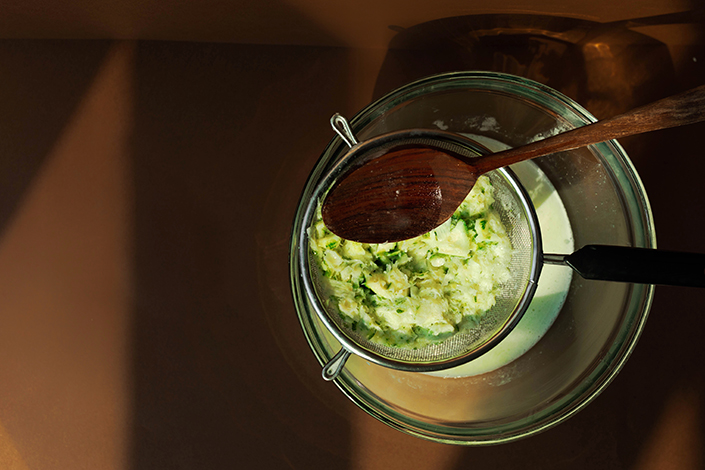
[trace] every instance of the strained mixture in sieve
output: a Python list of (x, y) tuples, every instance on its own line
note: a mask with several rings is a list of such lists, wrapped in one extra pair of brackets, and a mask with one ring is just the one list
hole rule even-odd
[[(469, 361), (490, 349), (504, 337), (520, 319), (534, 292), (541, 265), (539, 258), (540, 236), (533, 208), (525, 192), (511, 171), (505, 168), (485, 174), (492, 187), (495, 199), (493, 207), (506, 231), (512, 247), (509, 262), (510, 276), (494, 288), (497, 294), (493, 305), (467, 328), (458, 328), (443, 341), (404, 347), (394, 346), (369, 339), (369, 330), (360, 330), (355, 324), (351, 325), (328, 300), (328, 294), (317, 277), (321, 274), (310, 244), (309, 233), (302, 233), (299, 260), (302, 265), (303, 279), (306, 294), (320, 319), (342, 345), (341, 351), (324, 369), (324, 377), (329, 380), (336, 376), (351, 352), (383, 366), (412, 371), (428, 371), (445, 369)], [(305, 213), (303, 227), (310, 227), (315, 220), (318, 204), (337, 177), (360, 163), (341, 160), (320, 183)], [(442, 143), (444, 149), (470, 157), (488, 153), (482, 146), (471, 147), (465, 142), (461, 143), (450, 140)], [(424, 142), (429, 136), (416, 134), (408, 143), (415, 145)], [(433, 135), (434, 143), (438, 141), (438, 136)]]

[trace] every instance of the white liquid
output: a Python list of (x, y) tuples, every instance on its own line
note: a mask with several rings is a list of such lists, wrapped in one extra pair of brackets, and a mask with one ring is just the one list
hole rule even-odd
[[(544, 336), (556, 319), (566, 299), (572, 276), (572, 269), (562, 266), (544, 265), (538, 281), (538, 287), (527, 311), (512, 332), (494, 348), (475, 360), (454, 368), (428, 373), (432, 375), (446, 377), (465, 377), (487, 373), (504, 366), (517, 359), (531, 348)], [(575, 250), (572, 231), (564, 205), (551, 182), (535, 163), (528, 161), (515, 164), (510, 167), (528, 192), (536, 210), (541, 231), (544, 253), (570, 254)], [(506, 149), (507, 145), (482, 136), (468, 135), (494, 152)]]

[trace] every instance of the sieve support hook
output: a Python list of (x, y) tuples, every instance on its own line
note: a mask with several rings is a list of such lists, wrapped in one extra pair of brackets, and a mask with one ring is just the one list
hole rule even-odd
[(331, 381), (335, 379), (339, 375), (348, 359), (351, 354), (351, 352), (343, 347), (337, 353), (323, 368), (322, 373), (323, 379), (327, 381)]
[(343, 140), (347, 145), (351, 148), (359, 143), (356, 138), (351, 129), (347, 120), (343, 116), (337, 113), (331, 117), (330, 121), (331, 125), (335, 131)]

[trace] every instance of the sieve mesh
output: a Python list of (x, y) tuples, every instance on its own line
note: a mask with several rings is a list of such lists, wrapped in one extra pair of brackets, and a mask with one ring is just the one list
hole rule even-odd
[[(414, 349), (392, 347), (374, 342), (347, 326), (334, 307), (326, 305), (320, 283), (316, 281), (317, 300), (340, 333), (349, 340), (347, 346), (359, 354), (362, 350), (380, 358), (387, 365), (402, 364), (404, 368), (413, 370), (415, 366), (423, 366), (434, 363), (444, 363), (472, 355), (494, 339), (507, 333), (519, 319), (528, 305), (527, 297), (532, 295), (532, 284), (535, 288), (539, 263), (537, 246), (540, 242), (536, 217), (528, 197), (512, 172), (506, 169), (499, 169), (486, 174), (493, 186), (495, 200), (493, 206), (506, 230), (513, 249), (509, 268), (512, 275), (509, 280), (498, 286), (495, 305), (484, 314), (475, 326), (466, 330), (461, 330), (443, 341)], [(469, 149), (465, 144), (425, 138), (409, 138), (402, 142), (396, 140), (388, 146), (411, 145), (429, 145), (470, 157), (478, 156), (479, 152)], [(387, 150), (384, 142), (360, 157), (364, 161)], [(318, 272), (311, 256), (309, 261), (310, 273)]]

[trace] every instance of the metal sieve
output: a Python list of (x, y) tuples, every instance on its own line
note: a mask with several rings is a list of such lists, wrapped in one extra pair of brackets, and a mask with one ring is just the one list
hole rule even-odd
[(534, 209), (528, 195), (512, 171), (505, 167), (486, 174), (494, 188), (494, 208), (507, 231), (513, 250), (509, 267), (512, 275), (509, 281), (499, 285), (495, 305), (481, 317), (476, 326), (466, 331), (459, 331), (443, 341), (414, 349), (388, 346), (371, 341), (347, 326), (336, 312), (329, 311), (319, 285), (318, 268), (311, 254), (308, 230), (314, 220), (318, 206), (337, 179), (353, 168), (381, 153), (390, 145), (430, 145), (447, 150), (466, 158), (472, 158), (491, 152), (481, 145), (449, 133), (421, 129), (381, 136), (358, 143), (344, 119), (336, 114), (331, 120), (334, 129), (351, 148), (357, 146), (354, 159), (349, 152), (339, 160), (317, 184), (306, 206), (298, 238), (298, 259), (305, 294), (320, 320), (341, 345), (341, 349), (323, 368), (323, 379), (333, 380), (341, 371), (350, 354), (355, 354), (371, 362), (395, 369), (420, 372), (440, 370), (457, 366), (480, 356), (494, 347), (513, 329), (525, 312), (534, 294), (542, 265), (540, 230)]

